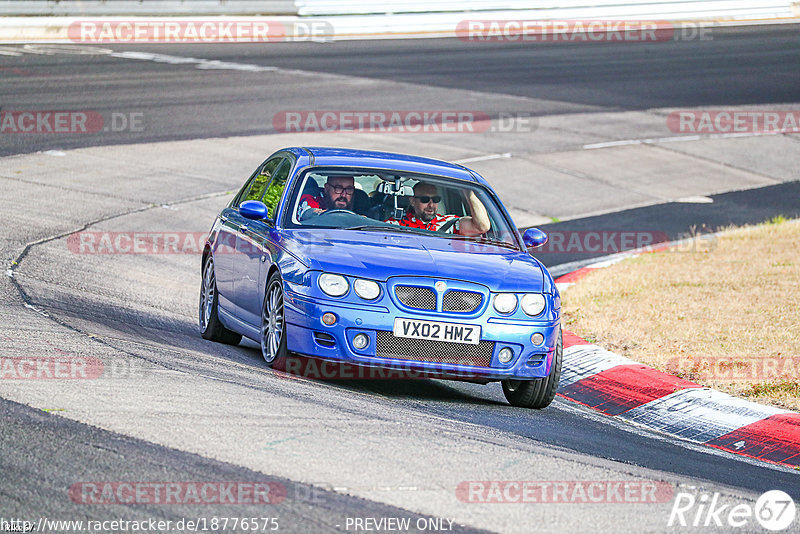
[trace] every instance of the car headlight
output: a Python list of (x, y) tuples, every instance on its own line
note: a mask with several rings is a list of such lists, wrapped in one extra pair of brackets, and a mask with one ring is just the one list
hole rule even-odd
[(321, 290), (329, 296), (338, 297), (346, 294), (349, 288), (349, 284), (344, 276), (334, 274), (324, 273), (319, 277), (318, 283)]
[(356, 279), (354, 283), (354, 290), (358, 296), (366, 300), (375, 300), (380, 294), (380, 287), (378, 283), (370, 280), (360, 279)]
[(539, 315), (544, 311), (546, 304), (544, 296), (542, 294), (534, 293), (524, 294), (522, 298), (521, 303), (523, 311), (528, 315), (534, 317)]
[(494, 296), (493, 303), (494, 309), (501, 314), (510, 314), (517, 308), (517, 296), (511, 293), (501, 293)]

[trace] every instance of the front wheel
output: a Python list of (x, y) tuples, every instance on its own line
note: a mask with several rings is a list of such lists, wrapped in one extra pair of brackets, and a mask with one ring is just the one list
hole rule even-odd
[(224, 327), (220, 321), (218, 316), (219, 298), (216, 286), (214, 263), (213, 257), (209, 256), (204, 266), (199, 305), (199, 327), (202, 337), (208, 340), (235, 345), (241, 341), (242, 336)]
[(558, 337), (550, 372), (547, 377), (533, 380), (506, 380), (502, 382), (502, 386), (504, 394), (509, 403), (514, 406), (538, 409), (542, 409), (550, 405), (554, 398), (560, 378), (562, 364), (563, 346), (562, 334), (559, 327)]
[(261, 338), (260, 342), (262, 355), (266, 363), (271, 367), (281, 369), (284, 364), (288, 355), (286, 336), (286, 325), (285, 318), (283, 284), (279, 273), (275, 272), (269, 279), (265, 296), (262, 314), (261, 329)]

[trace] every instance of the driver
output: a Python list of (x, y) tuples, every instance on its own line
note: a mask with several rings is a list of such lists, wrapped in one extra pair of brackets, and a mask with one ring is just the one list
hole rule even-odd
[[(316, 197), (309, 194), (302, 195), (300, 199), (300, 205), (298, 209), (298, 217), (302, 219), (304, 215), (308, 216), (311, 212), (319, 214), (325, 211), (335, 209), (344, 209), (353, 211), (353, 202), (355, 190), (354, 176), (329, 176), (324, 186), (322, 194)], [(310, 212), (307, 210), (314, 210)]]
[(458, 235), (471, 236), (479, 236), (490, 230), (491, 224), (486, 210), (483, 204), (471, 190), (468, 194), (467, 199), (471, 209), (472, 216), (466, 216), (460, 217), (452, 214), (444, 215), (437, 214), (437, 209), (442, 197), (438, 194), (436, 186), (423, 182), (418, 182), (414, 187), (414, 195), (409, 202), (409, 208), (404, 217), (399, 220), (391, 218), (384, 222), (393, 224), (432, 231), (437, 231), (449, 221), (456, 220), (451, 231)]

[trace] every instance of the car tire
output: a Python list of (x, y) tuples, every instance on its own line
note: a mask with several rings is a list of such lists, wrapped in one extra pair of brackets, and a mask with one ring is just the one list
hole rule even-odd
[(199, 326), (202, 337), (208, 340), (234, 345), (238, 344), (243, 336), (230, 330), (223, 326), (219, 319), (218, 312), (218, 303), (219, 299), (216, 284), (213, 256), (209, 255), (204, 265), (201, 287), (199, 306)]
[(260, 344), (262, 356), (267, 364), (271, 367), (280, 370), (284, 369), (286, 360), (289, 353), (287, 347), (283, 284), (279, 272), (274, 272), (268, 280), (262, 311)]
[(510, 404), (514, 406), (538, 409), (542, 409), (550, 405), (555, 396), (560, 378), (563, 354), (563, 345), (562, 334), (559, 327), (558, 337), (550, 372), (547, 377), (533, 380), (506, 380), (502, 382), (503, 393)]

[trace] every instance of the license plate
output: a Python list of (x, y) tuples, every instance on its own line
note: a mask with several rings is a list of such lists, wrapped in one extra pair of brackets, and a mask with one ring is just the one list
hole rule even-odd
[(456, 343), (475, 344), (479, 344), (481, 333), (481, 327), (477, 325), (472, 325), (427, 321), (415, 320), (403, 318), (396, 318), (394, 322), (394, 327), (393, 334), (397, 337), (432, 340)]

